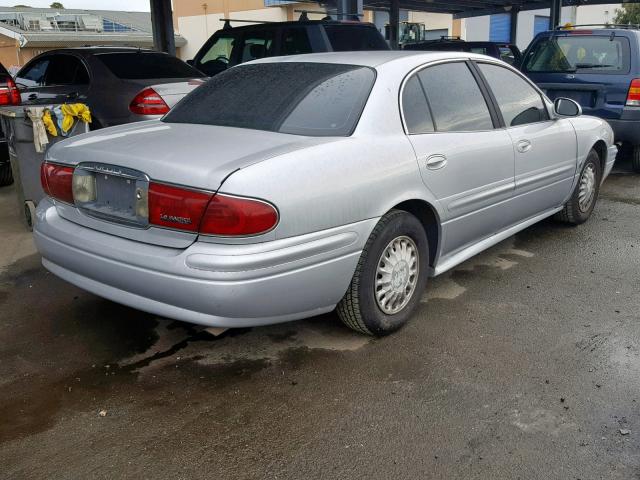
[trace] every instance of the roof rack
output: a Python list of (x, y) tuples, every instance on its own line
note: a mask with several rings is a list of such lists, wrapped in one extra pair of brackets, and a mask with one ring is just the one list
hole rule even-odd
[(593, 24), (564, 25), (558, 26), (553, 30), (560, 31), (573, 29), (577, 27), (600, 27), (609, 28), (632, 29), (640, 29), (640, 24), (601, 24), (595, 23)]
[(461, 40), (460, 36), (453, 36), (444, 35), (440, 36), (440, 38), (441, 41), (450, 40)]
[(224, 18), (220, 18), (219, 21), (223, 21), (225, 22), (223, 27), (223, 31), (224, 30), (232, 28), (230, 22), (245, 23), (277, 23), (277, 22), (261, 20), (254, 20), (236, 19)]
[[(308, 14), (317, 14), (326, 15), (320, 20), (325, 21), (330, 21), (334, 19), (331, 16), (332, 13), (337, 15), (338, 11), (337, 9), (328, 9), (325, 11), (318, 11), (302, 9), (295, 9), (294, 12), (297, 13), (301, 13), (301, 14), (298, 20), (301, 21), (309, 21)], [(359, 18), (364, 16), (364, 14), (354, 13), (348, 13), (344, 14), (340, 14), (344, 17), (355, 17)]]

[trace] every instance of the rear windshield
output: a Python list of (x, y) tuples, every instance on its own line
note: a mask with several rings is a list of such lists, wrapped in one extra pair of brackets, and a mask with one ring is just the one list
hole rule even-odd
[(144, 79), (187, 78), (193, 78), (202, 77), (202, 74), (184, 62), (175, 57), (162, 53), (135, 51), (134, 52), (112, 53), (102, 53), (96, 55), (116, 77), (123, 79), (129, 79), (133, 80)]
[(626, 37), (598, 35), (572, 34), (574, 35), (545, 37), (536, 43), (528, 53), (523, 70), (530, 72), (591, 73), (627, 73), (629, 69), (629, 42)]
[(311, 136), (349, 136), (356, 126), (375, 79), (375, 72), (370, 68), (352, 65), (292, 62), (249, 64), (232, 68), (214, 77), (190, 94), (162, 119), (170, 123), (187, 123), (235, 127)]
[(351, 25), (325, 25), (324, 28), (332, 47), (333, 51), (351, 51), (374, 50), (388, 50), (389, 48), (385, 40), (375, 27)]

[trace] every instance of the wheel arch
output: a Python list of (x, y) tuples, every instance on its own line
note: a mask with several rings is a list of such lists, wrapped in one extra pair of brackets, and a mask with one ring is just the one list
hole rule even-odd
[(440, 218), (435, 208), (431, 204), (424, 200), (418, 199), (410, 199), (394, 205), (393, 209), (404, 211), (413, 215), (418, 218), (425, 230), (429, 244), (429, 266), (434, 269), (439, 254), (441, 243), (441, 225)]
[(601, 172), (605, 171), (607, 160), (607, 146), (605, 142), (601, 139), (596, 141), (592, 148), (598, 154), (600, 161)]

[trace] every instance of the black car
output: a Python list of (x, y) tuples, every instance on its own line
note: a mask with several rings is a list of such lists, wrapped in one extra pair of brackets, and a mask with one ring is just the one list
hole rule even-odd
[[(18, 90), (14, 81), (4, 66), (0, 63), (0, 106), (20, 105), (20, 96)], [(12, 172), (9, 157), (7, 139), (0, 128), (0, 186), (10, 185), (13, 181)]]
[(264, 57), (292, 55), (320, 52), (373, 50), (388, 50), (389, 46), (375, 26), (369, 23), (322, 20), (315, 21), (301, 20), (297, 21), (263, 23), (237, 27), (231, 27), (228, 20), (224, 28), (214, 33), (189, 63), (208, 76), (213, 76), (232, 66)]
[(500, 59), (511, 65), (519, 66), (522, 56), (520, 51), (516, 45), (508, 43), (504, 43), (484, 41), (464, 41), (457, 38), (444, 38), (434, 40), (404, 44), (403, 50), (410, 50), (443, 51), (454, 51), (467, 52), (487, 55), (496, 58)]
[[(192, 79), (203, 78), (202, 74), (181, 60), (165, 53), (137, 48), (119, 47), (83, 47), (47, 51), (28, 62), (16, 75), (16, 83), (20, 91), (22, 105), (74, 103), (79, 102), (88, 105), (92, 113), (92, 129), (158, 117), (167, 112), (172, 105), (172, 101), (180, 98), (194, 88), (188, 84)], [(170, 96), (163, 96), (164, 88), (160, 91), (153, 90), (152, 86), (160, 87), (171, 83)]]

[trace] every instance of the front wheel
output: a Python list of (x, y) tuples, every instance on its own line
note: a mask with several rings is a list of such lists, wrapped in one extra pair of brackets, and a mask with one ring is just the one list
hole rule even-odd
[(374, 229), (365, 246), (348, 290), (336, 309), (338, 315), (347, 326), (359, 332), (370, 335), (382, 336), (396, 331), (407, 322), (418, 305), (427, 282), (429, 249), (426, 233), (420, 221), (414, 216), (404, 211), (392, 210), (383, 216)]
[(556, 215), (556, 219), (574, 225), (585, 223), (591, 215), (596, 203), (598, 197), (602, 175), (600, 159), (598, 153), (592, 149), (589, 153), (583, 167), (577, 184), (569, 200), (561, 211)]

